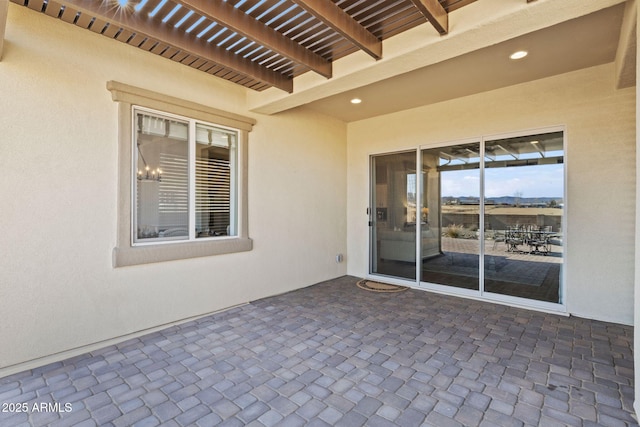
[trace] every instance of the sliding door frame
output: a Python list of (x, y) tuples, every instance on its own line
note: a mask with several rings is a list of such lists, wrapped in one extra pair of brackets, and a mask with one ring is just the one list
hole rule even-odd
[(466, 138), (420, 145), (416, 148), (402, 149), (378, 153), (370, 153), (369, 158), (369, 218), (370, 224), (375, 224), (373, 200), (373, 192), (375, 188), (373, 169), (374, 157), (412, 151), (416, 151), (416, 196), (418, 200), (417, 206), (422, 203), (423, 192), (422, 167), (422, 151), (426, 149), (441, 148), (457, 145), (479, 142), (480, 154), (480, 177), (479, 236), (485, 236), (485, 145), (487, 141), (556, 132), (563, 132), (563, 205), (562, 220), (563, 248), (562, 265), (559, 286), (559, 303), (553, 303), (531, 299), (500, 294), (485, 291), (485, 238), (479, 239), (479, 290), (473, 290), (421, 281), (421, 268), (422, 226), (421, 221), (416, 221), (416, 280), (405, 279), (372, 273), (373, 259), (373, 226), (369, 227), (368, 239), (369, 261), (367, 278), (383, 282), (439, 293), (498, 303), (500, 304), (562, 314), (567, 314), (566, 277), (567, 266), (568, 230), (567, 214), (569, 203), (569, 195), (567, 189), (567, 180), (569, 164), (568, 159), (568, 138), (566, 126), (560, 125), (510, 132), (484, 135), (473, 138)]

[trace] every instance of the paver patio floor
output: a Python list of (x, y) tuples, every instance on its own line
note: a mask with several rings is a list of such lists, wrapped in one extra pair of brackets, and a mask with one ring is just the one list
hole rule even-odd
[[(1, 426), (27, 425), (78, 426), (108, 425), (227, 426), (421, 426), (604, 426), (637, 425), (632, 415), (633, 391), (632, 327), (577, 318), (559, 316), (413, 290), (396, 293), (372, 293), (356, 287), (357, 278), (347, 276), (278, 296), (268, 298), (54, 364), (0, 379), (0, 399), (3, 409), (26, 403), (27, 412), (0, 412)], [(43, 403), (51, 405), (43, 411), (33, 410)]]

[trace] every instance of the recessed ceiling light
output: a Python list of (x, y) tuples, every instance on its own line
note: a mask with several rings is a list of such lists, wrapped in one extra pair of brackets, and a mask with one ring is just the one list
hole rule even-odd
[(517, 51), (510, 55), (510, 58), (515, 60), (524, 58), (525, 57), (529, 54), (528, 53), (527, 51)]
[(349, 101), (353, 104), (359, 104), (363, 101), (359, 98), (354, 98)]

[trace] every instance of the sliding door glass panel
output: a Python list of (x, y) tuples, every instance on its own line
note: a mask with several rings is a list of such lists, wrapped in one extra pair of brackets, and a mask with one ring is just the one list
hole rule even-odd
[(563, 258), (564, 154), (563, 141), (563, 131), (521, 137), (485, 141), (485, 188), (484, 197), (485, 225), (484, 290), (488, 292), (556, 303), (561, 303), (560, 287)]
[(411, 152), (377, 156), (372, 158), (372, 222), (371, 231), (372, 235), (371, 260), (371, 273), (409, 279), (416, 279), (416, 223), (418, 216), (416, 205), (416, 151)]
[(419, 214), (422, 223), (421, 232), (421, 281), (436, 284), (475, 290), (479, 290), (479, 261), (480, 247), (478, 238), (480, 205), (480, 142), (474, 142), (448, 147), (422, 150), (422, 194)]

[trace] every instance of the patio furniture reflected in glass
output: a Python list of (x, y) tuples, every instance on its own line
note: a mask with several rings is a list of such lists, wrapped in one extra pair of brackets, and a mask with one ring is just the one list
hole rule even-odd
[(530, 254), (535, 254), (546, 255), (550, 252), (550, 247), (549, 240), (553, 233), (551, 231), (547, 231), (543, 229), (539, 229), (537, 230), (533, 230), (529, 232), (529, 237), (527, 241), (530, 250), (529, 251)]
[[(507, 246), (507, 252), (535, 254), (540, 255), (547, 255), (551, 250), (551, 239), (558, 234), (552, 231), (551, 226), (547, 226), (542, 228), (532, 225), (529, 226), (518, 226), (508, 229), (505, 234), (505, 242)], [(498, 242), (494, 242), (493, 249), (495, 250)]]
[(522, 228), (518, 227), (514, 227), (507, 230), (505, 240), (507, 247), (507, 252), (515, 252), (519, 253), (522, 252), (521, 245), (525, 244), (526, 240), (525, 232)]

